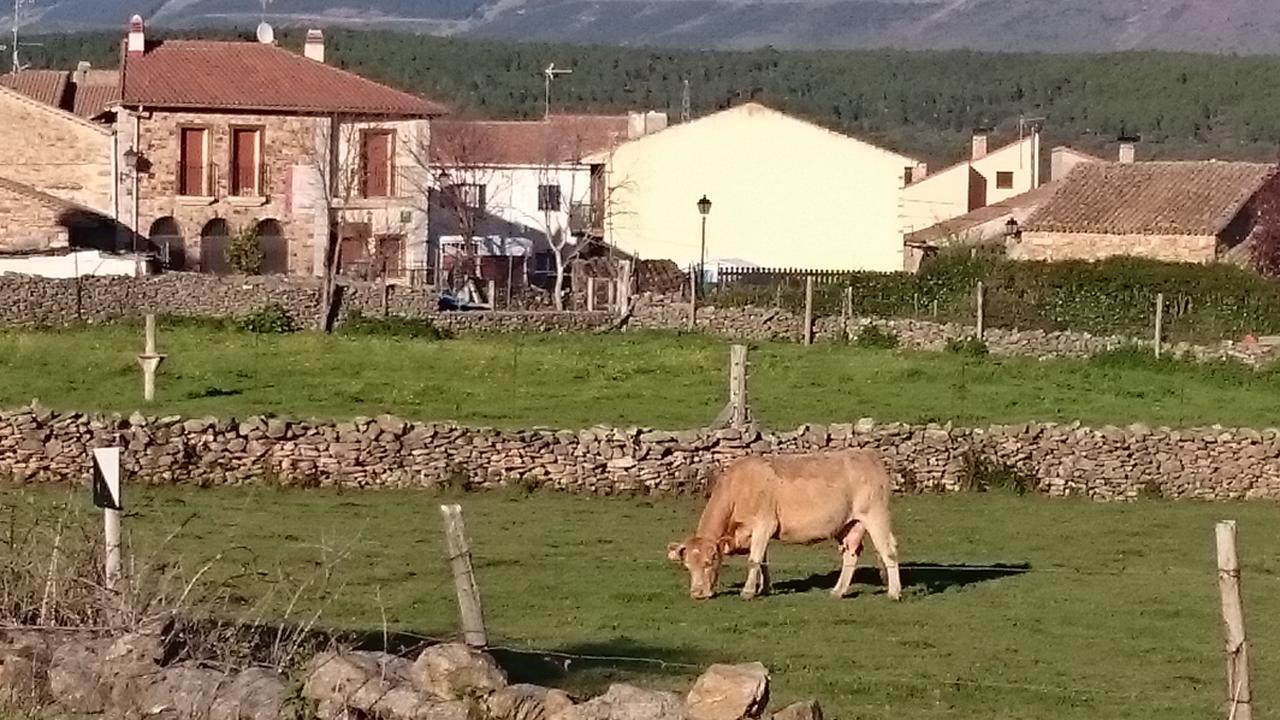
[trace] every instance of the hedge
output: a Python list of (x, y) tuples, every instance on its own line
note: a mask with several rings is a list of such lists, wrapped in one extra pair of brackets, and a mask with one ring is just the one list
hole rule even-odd
[[(853, 310), (856, 315), (900, 318), (907, 317), (973, 324), (976, 312), (975, 288), (978, 281), (984, 282), (987, 327), (1075, 331), (1145, 337), (1152, 333), (1156, 294), (1165, 293), (1165, 336), (1171, 340), (1213, 340), (1254, 335), (1280, 334), (1280, 283), (1231, 266), (1167, 263), (1131, 258), (1120, 258), (1098, 262), (1015, 262), (997, 258), (951, 254), (932, 259), (918, 274), (853, 272), (815, 287), (815, 312), (820, 315), (839, 315), (845, 286), (853, 288)], [(762, 276), (755, 282), (737, 282), (712, 288), (710, 303), (720, 305), (775, 305), (797, 311), (804, 309), (804, 276)]]

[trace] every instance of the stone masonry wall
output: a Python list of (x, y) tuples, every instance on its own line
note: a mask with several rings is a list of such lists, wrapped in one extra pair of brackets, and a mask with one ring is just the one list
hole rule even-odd
[(124, 464), (134, 483), (214, 486), (260, 483), (361, 488), (424, 487), (462, 484), (473, 487), (530, 486), (595, 495), (701, 493), (715, 468), (736, 457), (757, 452), (793, 453), (855, 447), (881, 451), (892, 471), (897, 488), (906, 491), (951, 491), (969, 488), (984, 467), (1007, 469), (1042, 493), (1113, 501), (1150, 493), (1173, 498), (1226, 499), (1251, 498), (1280, 499), (1280, 431), (1212, 428), (1176, 430), (1138, 426), (1093, 428), (1049, 423), (967, 429), (935, 425), (878, 424), (867, 418), (851, 424), (808, 425), (789, 432), (726, 429), (671, 432), (634, 428), (497, 430), (436, 423), (416, 423), (389, 416), (332, 423), (261, 417), (234, 418), (128, 417), (59, 413), (36, 406), (0, 412), (0, 480), (31, 482), (84, 481), (90, 474), (90, 448), (117, 444), (124, 448)]
[[(89, 277), (60, 280), (0, 273), (0, 326), (53, 326), (136, 317), (147, 312), (200, 317), (242, 317), (272, 302), (282, 305), (301, 322), (311, 324), (318, 316), (320, 290), (316, 278), (220, 276), (188, 273), (168, 273), (149, 277)], [(433, 295), (423, 289), (395, 285), (389, 289), (388, 308), (390, 314), (429, 318), (443, 328), (458, 332), (546, 332), (595, 331), (609, 327), (617, 318), (606, 312), (503, 311), (495, 312), (436, 312)], [(698, 308), (697, 331), (736, 340), (756, 341), (773, 340), (799, 342), (802, 334), (802, 317), (787, 310), (751, 307)], [(987, 329), (985, 339), (992, 353), (1041, 357), (1086, 355), (1140, 341), (1118, 336), (1096, 336), (1085, 333)], [(855, 337), (863, 326), (873, 324), (896, 334), (906, 349), (942, 350), (949, 340), (975, 335), (974, 327), (915, 320), (854, 318), (846, 330)], [(1236, 359), (1251, 364), (1262, 364), (1280, 357), (1280, 346), (1226, 341), (1214, 346), (1170, 345), (1171, 353), (1202, 359)], [(688, 304), (667, 302), (664, 298), (643, 297), (627, 328), (670, 331), (687, 330)], [(341, 312), (382, 313), (382, 288), (376, 284), (353, 283), (344, 286)], [(818, 341), (833, 341), (840, 336), (840, 317), (816, 317), (814, 334)]]

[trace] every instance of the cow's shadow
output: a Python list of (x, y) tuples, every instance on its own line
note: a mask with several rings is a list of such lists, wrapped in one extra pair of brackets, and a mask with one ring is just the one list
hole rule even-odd
[[(905, 563), (899, 566), (903, 589), (915, 595), (931, 595), (985, 582), (1020, 576), (1033, 571), (1030, 563), (1001, 563), (985, 565), (917, 563)], [(772, 592), (778, 595), (797, 594), (833, 588), (839, 575), (839, 570), (813, 574), (807, 577), (777, 580), (778, 572), (774, 569)], [(851, 594), (859, 592), (858, 585), (873, 585), (882, 586), (878, 568), (869, 566), (859, 566), (855, 572)], [(743, 583), (738, 583), (732, 588), (735, 592), (741, 589)]]

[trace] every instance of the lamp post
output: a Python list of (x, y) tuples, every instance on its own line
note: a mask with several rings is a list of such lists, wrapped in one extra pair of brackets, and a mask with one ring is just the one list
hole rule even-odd
[(705, 265), (706, 233), (707, 217), (711, 211), (712, 203), (705, 194), (697, 201), (697, 207), (701, 217), (701, 231), (700, 260), (698, 266), (698, 286), (700, 289), (705, 279)]

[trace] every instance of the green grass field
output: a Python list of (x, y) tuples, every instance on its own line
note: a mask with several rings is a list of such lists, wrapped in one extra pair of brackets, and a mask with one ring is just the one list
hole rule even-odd
[[(1218, 518), (1238, 519), (1256, 711), (1263, 718), (1280, 694), (1280, 538), (1273, 529), (1280, 513), (1273, 505), (1142, 502), (1116, 506), (999, 495), (913, 496), (898, 499), (894, 516), (905, 568), (905, 599), (897, 605), (883, 595), (874, 571), (859, 572), (854, 596), (839, 602), (827, 596), (837, 561), (833, 547), (775, 547), (771, 561), (777, 594), (746, 603), (729, 591), (701, 605), (687, 599), (685, 577), (664, 556), (666, 543), (692, 528), (700, 505), (694, 500), (649, 501), (490, 493), (462, 497), (489, 629), (502, 659), (528, 678), (587, 692), (615, 679), (685, 689), (700, 666), (715, 661), (762, 661), (773, 671), (775, 703), (816, 696), (833, 718), (1090, 720), (1105, 718), (1196, 720), (1217, 715), (1224, 684), (1212, 527)], [(325, 625), (378, 631), (384, 612), (390, 630), (440, 637), (455, 628), (456, 607), (441, 545), (438, 497), (422, 491), (351, 494), (270, 490), (160, 491), (139, 489), (131, 494), (130, 544), (141, 552), (185, 557), (189, 568), (220, 551), (227, 555), (210, 576), (242, 573), (234, 586), (245, 603), (268, 593), (276, 567), (295, 577), (312, 571), (322, 559), (321, 547), (350, 547), (350, 554), (333, 568), (334, 599), (323, 605)], [(533, 649), (594, 656), (628, 656), (668, 662), (574, 659), (552, 674), (513, 651)], [(67, 490), (0, 491), (0, 502), (25, 514), (66, 496)], [(735, 561), (726, 576), (730, 584), (742, 581), (743, 563)], [(170, 546), (158, 543), (187, 520)], [(88, 496), (77, 489), (74, 500), (87, 507)], [(86, 507), (88, 528), (96, 530), (96, 519)], [(299, 614), (318, 601), (308, 595)]]
[[(203, 328), (161, 326), (160, 347), (170, 357), (161, 370), (155, 413), (346, 417), (391, 412), (412, 418), (504, 426), (587, 426), (598, 423), (679, 428), (703, 426), (715, 417), (726, 397), (727, 343), (706, 337), (648, 334), (597, 336), (487, 336), (437, 342), (380, 337), (272, 336)], [(1108, 423), (1272, 425), (1280, 372), (1253, 373), (1241, 367), (1152, 362), (1126, 357), (1085, 360), (965, 359), (951, 354), (864, 350), (831, 344), (805, 349), (794, 344), (765, 343), (752, 350), (751, 394), (754, 413), (769, 427), (786, 428), (806, 422), (850, 422), (867, 415), (883, 421), (950, 421), (973, 424), (1051, 420)], [(137, 327), (112, 326), (55, 332), (0, 331), (0, 406), (23, 404), (36, 397), (54, 408), (132, 412), (140, 407), (141, 381), (134, 357), (142, 341)]]

